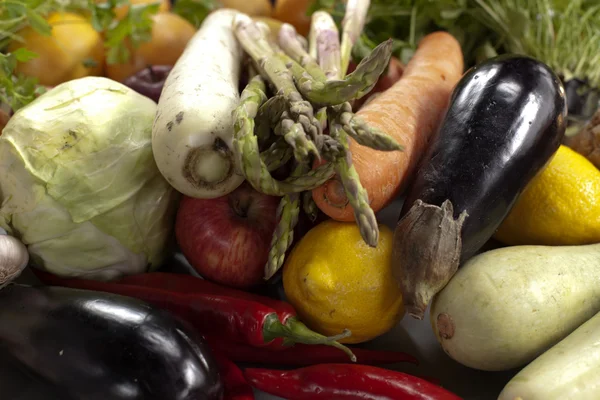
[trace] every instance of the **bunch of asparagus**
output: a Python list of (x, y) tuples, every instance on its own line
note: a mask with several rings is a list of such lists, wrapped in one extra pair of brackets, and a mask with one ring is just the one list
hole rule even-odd
[[(399, 151), (403, 148), (389, 136), (369, 126), (352, 112), (351, 101), (362, 97), (372, 89), (388, 65), (392, 50), (392, 40), (386, 41), (374, 49), (372, 53), (361, 61), (352, 73), (347, 74), (352, 49), (363, 28), (370, 2), (366, 0), (349, 0), (342, 24), (343, 29), (341, 43), (337, 27), (331, 15), (324, 11), (314, 12), (308, 40), (298, 34), (290, 24), (281, 26), (277, 42), (270, 39), (269, 27), (242, 14), (234, 22), (234, 31), (243, 48), (251, 59), (250, 80), (241, 95), (240, 104), (234, 112), (235, 130), (233, 149), (246, 180), (257, 190), (269, 195), (282, 196), (278, 211), (279, 223), (272, 239), (270, 254), (265, 270), (265, 279), (272, 277), (283, 264), (285, 255), (293, 239), (293, 231), (298, 219), (301, 203), (304, 211), (314, 220), (318, 212), (310, 191), (337, 175), (342, 184), (363, 238), (368, 245), (376, 247), (379, 235), (378, 225), (367, 195), (352, 164), (348, 135), (359, 144), (383, 151)], [(289, 162), (295, 164), (288, 179), (277, 180), (270, 173)]]

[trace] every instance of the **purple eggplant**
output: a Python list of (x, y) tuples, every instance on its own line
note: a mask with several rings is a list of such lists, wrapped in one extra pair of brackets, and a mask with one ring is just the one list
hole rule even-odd
[(164, 312), (136, 299), (107, 293), (59, 287), (41, 287), (10, 284), (0, 290), (0, 349), (6, 350), (35, 374), (64, 391), (74, 400), (220, 400), (223, 395), (223, 385), (216, 361), (204, 340), (186, 325)]
[(574, 78), (563, 82), (565, 89), (567, 101), (569, 120), (574, 123), (581, 122), (585, 122), (591, 119), (594, 114), (598, 109), (598, 105), (600, 100), (600, 90), (591, 86), (588, 82), (580, 79)]
[(173, 66), (162, 65), (157, 66), (149, 66), (126, 79), (123, 83), (130, 88), (143, 95), (150, 98), (156, 102), (158, 102), (163, 89), (164, 84)]
[(510, 210), (521, 192), (530, 181), (549, 161), (560, 145), (566, 128), (567, 106), (564, 88), (558, 76), (545, 64), (527, 56), (504, 55), (487, 60), (468, 71), (454, 89), (445, 117), (421, 161), (418, 171), (407, 191), (405, 200), (394, 234), (393, 267), (394, 275), (400, 285), (406, 310), (413, 318), (422, 319), (429, 301), (449, 282), (461, 263), (471, 257), (490, 239)]

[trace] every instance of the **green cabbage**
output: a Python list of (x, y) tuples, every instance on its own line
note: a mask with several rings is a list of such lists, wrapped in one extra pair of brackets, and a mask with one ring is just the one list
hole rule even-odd
[(17, 112), (10, 120), (0, 137), (0, 228), (21, 239), (27, 246), (35, 266), (61, 276), (78, 276), (104, 280), (155, 269), (163, 262), (169, 247), (178, 195), (161, 175), (154, 161), (151, 143), (156, 103), (121, 84), (103, 77), (84, 77), (57, 86)]

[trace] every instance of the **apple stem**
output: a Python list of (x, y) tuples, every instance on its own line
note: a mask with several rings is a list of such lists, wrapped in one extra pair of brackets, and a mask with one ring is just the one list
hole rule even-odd
[(239, 199), (238, 201), (237, 199), (233, 201), (232, 208), (237, 216), (244, 217), (246, 216), (240, 204)]
[[(231, 207), (237, 216), (241, 217), (242, 218), (247, 218), (251, 200), (250, 198), (242, 198), (244, 199), (237, 198), (233, 198), (229, 201), (231, 201)], [(242, 196), (245, 197), (247, 196)]]

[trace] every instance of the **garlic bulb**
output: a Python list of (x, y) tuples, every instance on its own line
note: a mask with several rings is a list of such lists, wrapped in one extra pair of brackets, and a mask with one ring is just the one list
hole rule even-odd
[(6, 235), (0, 235), (0, 287), (17, 278), (28, 264), (29, 260), (29, 256), (28, 251), (24, 244), (14, 237)]

